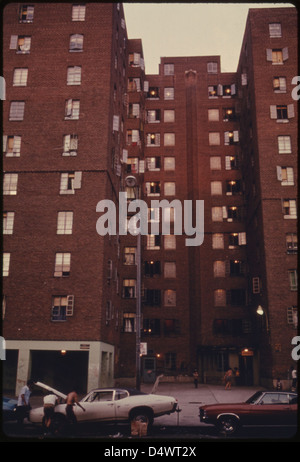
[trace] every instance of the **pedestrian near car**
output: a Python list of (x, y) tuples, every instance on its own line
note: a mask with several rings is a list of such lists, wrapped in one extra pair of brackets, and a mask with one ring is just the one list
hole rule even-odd
[(16, 411), (16, 416), (18, 425), (21, 426), (23, 423), (25, 417), (28, 417), (29, 412), (30, 408), (30, 396), (32, 392), (34, 381), (32, 380), (28, 380), (26, 385), (22, 387), (18, 396), (18, 399)]
[(230, 390), (231, 388), (233, 377), (233, 372), (231, 368), (229, 368), (226, 373), (224, 377), (225, 383), (225, 389), (226, 389)]
[(198, 381), (199, 375), (197, 369), (195, 369), (193, 373), (194, 383), (195, 388), (198, 388)]
[(58, 397), (54, 394), (49, 394), (44, 397), (43, 403), (44, 405), (44, 423), (45, 431), (49, 431), (51, 428), (52, 420), (54, 415), (55, 407), (56, 403), (57, 405)]
[(292, 384), (291, 391), (296, 391), (297, 385), (297, 371), (294, 366), (291, 366), (291, 370)]
[(77, 423), (77, 421), (73, 408), (76, 403), (84, 412), (85, 410), (80, 404), (78, 399), (78, 395), (76, 390), (74, 387), (73, 391), (68, 394), (66, 400), (66, 414), (68, 423), (75, 424)]

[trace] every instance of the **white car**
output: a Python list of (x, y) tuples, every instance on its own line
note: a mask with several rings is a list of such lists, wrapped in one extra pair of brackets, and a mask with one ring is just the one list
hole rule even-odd
[[(175, 398), (168, 396), (142, 393), (134, 389), (122, 388), (107, 388), (105, 389), (95, 389), (89, 392), (80, 402), (81, 406), (86, 410), (84, 411), (77, 405), (73, 406), (74, 413), (78, 422), (130, 422), (136, 420), (140, 420), (152, 424), (155, 417), (175, 412), (178, 404)], [(28, 419), (33, 423), (42, 423), (44, 415), (43, 407), (32, 408)], [(62, 423), (66, 421), (66, 403), (55, 405), (55, 419)], [(38, 385), (43, 387), (62, 398), (67, 398), (65, 395), (39, 382)]]

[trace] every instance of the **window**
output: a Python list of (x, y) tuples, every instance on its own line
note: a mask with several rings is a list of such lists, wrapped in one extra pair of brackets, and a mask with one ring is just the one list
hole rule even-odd
[(298, 326), (298, 307), (296, 306), (292, 306), (287, 309), (287, 323), (293, 325), (296, 329)]
[(174, 64), (164, 64), (164, 75), (174, 75)]
[(270, 115), (271, 119), (277, 119), (278, 122), (288, 122), (288, 119), (295, 117), (294, 106), (293, 104), (288, 104), (290, 105), (271, 105), (270, 108)]
[(232, 290), (228, 290), (226, 296), (228, 305), (237, 306), (241, 306), (246, 305), (246, 290), (244, 289), (230, 289)]
[(292, 199), (284, 199), (282, 203), (284, 217), (285, 219), (289, 219), (289, 218), (293, 219), (297, 218), (297, 213), (296, 200)]
[(80, 189), (81, 187), (81, 182), (82, 172), (71, 172), (69, 173), (63, 173), (61, 174), (60, 187), (60, 194), (74, 194), (76, 189)]
[(141, 88), (140, 78), (129, 78), (128, 81), (128, 91), (131, 92), (138, 92), (142, 89)]
[(143, 322), (142, 335), (145, 336), (159, 336), (160, 334), (160, 319), (144, 319)]
[(209, 135), (209, 145), (212, 146), (220, 145), (220, 133), (218, 132), (210, 132)]
[(174, 100), (174, 88), (172, 87), (167, 87), (165, 88), (164, 89), (164, 99), (167, 100)]
[(240, 232), (238, 233), (230, 233), (229, 236), (229, 249), (235, 249), (242, 245), (246, 245), (246, 233), (244, 232)]
[(208, 94), (209, 98), (217, 98), (218, 96), (218, 86), (216, 85), (212, 85), (214, 86), (208, 86)]
[(13, 212), (3, 212), (3, 234), (13, 234), (14, 221), (15, 213)]
[(235, 108), (223, 108), (223, 121), (226, 122), (231, 121), (235, 121), (236, 119), (236, 113)]
[(152, 261), (145, 261), (144, 264), (144, 275), (147, 277), (153, 277), (161, 274), (161, 266), (160, 261), (154, 261), (150, 260)]
[(140, 117), (140, 104), (136, 103), (129, 103), (128, 112), (128, 118), (135, 118), (135, 119)]
[(137, 158), (129, 158), (127, 159), (126, 172), (129, 173), (138, 173), (139, 171), (139, 159)]
[(225, 169), (228, 170), (237, 170), (239, 167), (239, 159), (238, 155), (231, 155), (225, 157)]
[(160, 146), (160, 134), (158, 133), (148, 133), (147, 136), (147, 145), (148, 147), (153, 146)]
[(31, 6), (24, 5), (20, 7), (19, 23), (31, 23), (33, 22), (34, 14), (34, 8), (35, 7)]
[(280, 65), (284, 63), (288, 58), (289, 57), (288, 48), (286, 47), (282, 49), (267, 49), (266, 52), (267, 61), (273, 62), (271, 63), (274, 65)]
[(62, 212), (58, 212), (57, 221), (57, 234), (72, 234), (73, 222), (73, 212), (71, 211), (60, 211)]
[(74, 34), (70, 36), (69, 52), (79, 52), (83, 50), (83, 35), (79, 34)]
[(240, 222), (242, 219), (243, 211), (242, 207), (232, 206), (231, 206), (223, 208), (223, 214), (224, 218), (226, 218), (228, 222)]
[(164, 193), (166, 196), (170, 196), (175, 195), (176, 190), (175, 186), (175, 182), (165, 182), (164, 185)]
[(17, 193), (18, 174), (14, 173), (6, 173), (4, 174), (3, 183), (3, 194), (6, 195), (16, 195)]
[(137, 331), (136, 330), (136, 317), (135, 313), (123, 313), (123, 332), (128, 332), (128, 333)]
[(159, 87), (149, 87), (149, 88), (147, 92), (146, 97), (149, 99), (159, 99)]
[(226, 306), (226, 291), (223, 289), (216, 289), (214, 292), (214, 306)]
[(148, 157), (147, 159), (146, 157), (146, 161), (147, 169), (150, 171), (159, 171), (160, 169), (161, 161), (160, 157)]
[(239, 180), (229, 180), (231, 181), (226, 181), (226, 195), (240, 195), (242, 192), (242, 188), (241, 181)]
[(10, 258), (11, 254), (9, 253), (3, 253), (3, 266), (2, 273), (3, 277), (5, 277), (9, 276), (10, 264)]
[(213, 266), (214, 273), (214, 277), (225, 277), (225, 261), (214, 261)]
[(294, 185), (294, 171), (292, 167), (283, 167), (277, 166), (277, 178), (281, 183), (282, 186), (287, 186)]
[(3, 136), (3, 150), (7, 158), (8, 157), (18, 157), (20, 156), (21, 144), (21, 136)]
[(173, 133), (165, 133), (164, 136), (164, 145), (167, 146), (174, 146), (175, 144), (175, 134)]
[(221, 195), (222, 193), (222, 182), (220, 181), (214, 181), (212, 182), (211, 183), (211, 195)]
[(173, 110), (164, 110), (164, 122), (167, 123), (171, 123), (175, 122), (175, 111)]
[(164, 235), (164, 249), (167, 250), (175, 250), (176, 248), (176, 236), (174, 235)]
[(70, 99), (66, 101), (65, 106), (65, 120), (78, 120), (79, 118), (80, 105), (80, 101), (78, 100), (74, 100)]
[(14, 68), (13, 81), (13, 86), (26, 86), (27, 84), (28, 73), (28, 69), (26, 68), (16, 68), (15, 70)]
[(143, 302), (145, 305), (156, 306), (160, 306), (161, 304), (161, 291), (156, 289), (145, 289), (144, 291)]
[(274, 77), (273, 80), (273, 88), (275, 93), (282, 93), (286, 92), (287, 88), (286, 83), (286, 77)]
[(298, 289), (298, 281), (297, 270), (295, 269), (291, 269), (293, 270), (289, 270), (288, 273), (290, 286), (290, 290), (293, 291), (297, 291)]
[(176, 306), (176, 291), (171, 289), (168, 289), (164, 291), (164, 305), (167, 306)]
[(154, 181), (152, 182), (146, 182), (145, 187), (147, 196), (156, 196), (160, 195), (161, 189), (160, 182), (158, 181)]
[(20, 101), (13, 101), (15, 102), (11, 102), (10, 107), (9, 120), (12, 121), (21, 121), (24, 119), (25, 103), (26, 102)]
[(215, 249), (224, 249), (224, 235), (221, 233), (216, 233), (212, 235), (212, 248)]
[(212, 207), (212, 221), (216, 222), (220, 222), (223, 221), (223, 208), (219, 206), (215, 206), (217, 207)]
[(129, 66), (132, 67), (140, 67), (142, 59), (140, 53), (129, 53), (129, 57), (128, 58), (129, 62)]
[(244, 261), (236, 260), (230, 260), (229, 265), (229, 272), (230, 276), (240, 276), (245, 274), (245, 263)]
[(239, 133), (236, 129), (235, 131), (230, 131), (224, 132), (224, 144), (227, 145), (234, 145), (238, 143), (239, 141)]
[(279, 23), (270, 23), (269, 26), (269, 32), (270, 38), (279, 37), (281, 37), (281, 24)]
[(208, 120), (211, 121), (219, 121), (219, 109), (208, 109)]
[(86, 7), (85, 5), (73, 5), (72, 8), (72, 21), (85, 21)]
[(81, 66), (74, 66), (72, 67), (68, 67), (67, 74), (67, 85), (80, 85), (81, 83)]
[(57, 277), (65, 277), (70, 275), (71, 254), (69, 253), (56, 253), (55, 260), (55, 265), (54, 276)]
[(164, 267), (164, 277), (167, 278), (176, 278), (176, 263), (174, 262), (165, 262)]
[(74, 296), (72, 295), (68, 295), (66, 296), (54, 296), (52, 300), (52, 307), (51, 320), (54, 321), (66, 321), (67, 317), (69, 316), (73, 316), (74, 304)]
[(123, 260), (124, 265), (135, 265), (136, 263), (136, 251), (137, 251), (136, 247), (125, 247), (124, 250), (124, 262)]
[(15, 49), (17, 54), (26, 54), (30, 53), (31, 43), (31, 37), (29, 36), (21, 36), (13, 35), (11, 36), (10, 45), (10, 49)]
[(174, 171), (175, 169), (175, 157), (165, 157), (164, 160), (164, 170), (167, 171)]
[(207, 65), (207, 72), (210, 73), (216, 74), (218, 71), (218, 63), (216, 62), (208, 62)]
[(123, 283), (122, 297), (128, 299), (136, 298), (136, 280), (134, 279), (125, 279), (124, 278)]
[(150, 123), (159, 123), (161, 119), (161, 114), (160, 110), (148, 110), (147, 113), (147, 122)]
[(211, 170), (221, 170), (221, 157), (217, 156), (212, 156), (214, 157), (210, 157), (210, 166)]
[(169, 336), (178, 335), (180, 334), (180, 321), (176, 319), (166, 319), (163, 321), (164, 325), (164, 336), (169, 337)]
[(64, 135), (63, 140), (63, 151), (62, 155), (65, 156), (75, 156), (77, 155), (78, 141), (78, 136), (74, 134), (70, 135)]
[(159, 250), (160, 248), (161, 236), (159, 235), (154, 235), (148, 234), (147, 237), (147, 242), (146, 246), (147, 250)]
[(291, 145), (291, 137), (288, 135), (281, 135), (277, 137), (278, 141), (278, 153), (281, 154), (291, 153), (292, 152)]
[(127, 130), (126, 135), (126, 142), (128, 146), (137, 146), (140, 142), (140, 134), (139, 130)]
[(287, 253), (290, 254), (297, 254), (298, 252), (298, 235), (295, 233), (287, 233), (286, 236), (286, 243)]

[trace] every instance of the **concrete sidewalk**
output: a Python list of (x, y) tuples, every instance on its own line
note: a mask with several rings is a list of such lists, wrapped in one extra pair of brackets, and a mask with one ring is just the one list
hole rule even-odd
[[(206, 404), (243, 402), (257, 391), (264, 389), (261, 387), (254, 387), (234, 386), (229, 390), (225, 390), (224, 386), (218, 385), (199, 384), (197, 389), (193, 383), (174, 383), (160, 382), (155, 394), (166, 395), (172, 396), (178, 400), (179, 408), (182, 412), (176, 412), (170, 415), (162, 416), (155, 419), (154, 425), (174, 426), (178, 425), (185, 426), (199, 426), (199, 406)], [(150, 393), (153, 387), (153, 384), (141, 384), (141, 391)]]

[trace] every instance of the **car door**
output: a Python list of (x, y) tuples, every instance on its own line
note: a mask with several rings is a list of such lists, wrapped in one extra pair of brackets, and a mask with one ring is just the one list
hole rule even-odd
[(79, 402), (85, 410), (84, 412), (77, 404), (74, 408), (74, 412), (78, 421), (110, 421), (115, 419), (115, 407), (114, 394), (113, 390), (95, 390), (87, 396), (86, 400)]
[(253, 406), (253, 409), (256, 422), (256, 425), (284, 425), (288, 424), (291, 416), (291, 408), (289, 402), (288, 395), (283, 393), (277, 392), (279, 393), (265, 393), (262, 397), (258, 403)]

